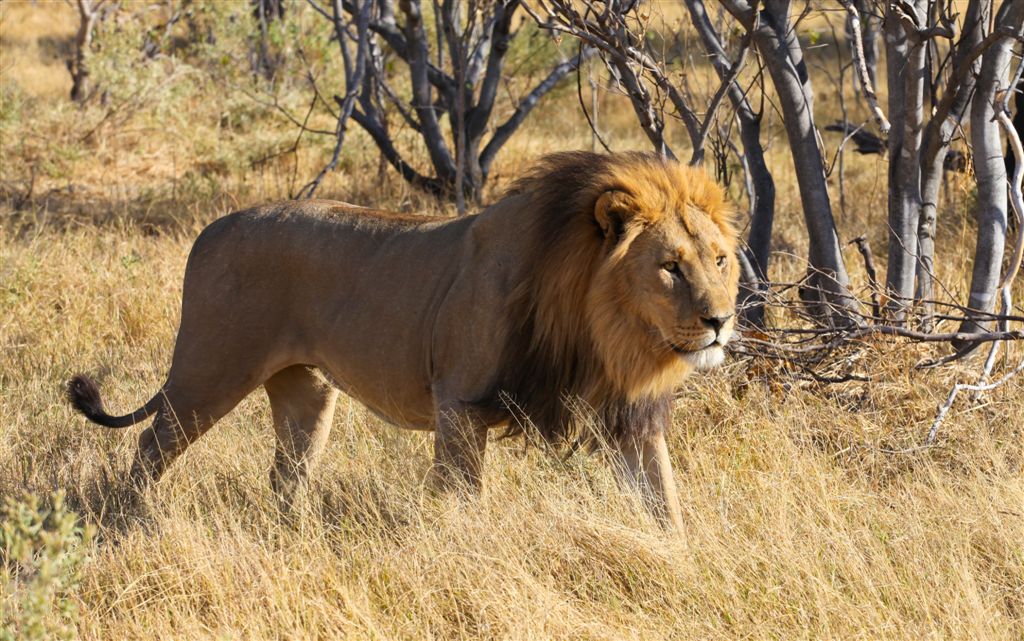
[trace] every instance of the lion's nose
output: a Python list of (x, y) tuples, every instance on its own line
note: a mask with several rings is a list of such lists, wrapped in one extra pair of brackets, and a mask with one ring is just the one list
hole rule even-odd
[(733, 316), (733, 314), (729, 314), (724, 316), (714, 316), (702, 317), (701, 319), (703, 323), (713, 329), (717, 335), (726, 322), (728, 322)]

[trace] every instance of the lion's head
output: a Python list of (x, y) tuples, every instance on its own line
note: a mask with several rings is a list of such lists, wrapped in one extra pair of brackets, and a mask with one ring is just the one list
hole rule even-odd
[[(551, 155), (513, 189), (532, 196), (532, 233), (538, 239), (533, 271), (521, 285), (513, 302), (522, 324), (522, 342), (513, 348), (528, 354), (526, 371), (519, 370), (505, 384), (527, 404), (544, 392), (577, 395), (599, 409), (606, 404), (642, 404), (669, 394), (691, 370), (711, 368), (723, 362), (723, 347), (732, 334), (738, 285), (737, 236), (722, 190), (701, 171), (647, 154), (601, 155), (576, 152)], [(541, 418), (559, 424), (567, 423), (562, 409), (555, 416)], [(564, 435), (564, 427), (552, 427), (554, 436)], [(532, 375), (532, 382), (514, 378)]]

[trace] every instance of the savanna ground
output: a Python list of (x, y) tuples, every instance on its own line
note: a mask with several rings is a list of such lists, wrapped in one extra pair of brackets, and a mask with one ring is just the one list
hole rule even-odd
[[(96, 64), (96, 80), (109, 94), (80, 108), (65, 99), (70, 83), (64, 64), (74, 27), (74, 11), (63, 3), (3, 2), (0, 16), (0, 497), (17, 501), (33, 493), (45, 508), (56, 490), (79, 519), (47, 522), (54, 534), (32, 562), (3, 561), (3, 638), (35, 635), (93, 639), (164, 638), (637, 638), (943, 638), (1024, 639), (1024, 380), (1018, 379), (975, 402), (958, 401), (932, 448), (893, 453), (920, 443), (952, 382), (972, 378), (976, 361), (923, 372), (912, 365), (949, 348), (876, 343), (862, 358), (871, 383), (809, 384), (735, 360), (716, 373), (689, 380), (681, 392), (670, 437), (686, 524), (681, 536), (666, 535), (632, 498), (621, 494), (599, 456), (564, 461), (512, 440), (490, 443), (484, 496), (469, 502), (425, 493), (421, 482), (431, 457), (431, 436), (391, 429), (343, 396), (332, 437), (310, 496), (310, 508), (298, 524), (281, 523), (268, 482), (274, 437), (266, 397), (256, 392), (187, 452), (137, 511), (126, 515), (117, 499), (140, 428), (112, 432), (86, 423), (62, 400), (62, 383), (77, 370), (97, 373), (113, 410), (135, 408), (159, 386), (169, 361), (178, 315), (181, 276), (190, 243), (204, 224), (240, 206), (291, 194), (325, 162), (331, 140), (308, 135), (291, 154), (297, 130), (274, 109), (253, 100), (252, 78), (231, 70), (245, 54), (243, 3), (213, 4), (217, 43), (143, 63), (131, 23), (107, 31)], [(592, 145), (571, 81), (542, 106), (499, 158), (488, 199), (540, 153)], [(320, 195), (407, 211), (452, 210), (412, 191), (379, 164), (378, 153), (354, 125), (338, 171), (328, 176)], [(865, 232), (884, 257), (885, 159), (846, 154), (846, 208), (839, 210), (836, 176), (831, 179), (843, 241)], [(769, 159), (779, 187), (773, 279), (798, 278), (806, 243), (793, 174), (777, 114), (768, 110)], [(953, 176), (940, 212), (940, 280), (963, 301), (973, 245), (970, 178)], [(602, 103), (601, 124), (615, 149), (647, 148), (624, 101), (610, 95)], [(8, 513), (4, 528), (38, 541), (31, 509)], [(824, 124), (840, 113), (832, 88), (819, 82), (818, 118)], [(298, 80), (281, 92), (286, 105), (301, 113), (309, 95)], [(835, 47), (811, 49), (812, 64), (834, 71)], [(826, 23), (818, 18), (801, 37), (830, 43)], [(866, 281), (853, 247), (846, 253), (856, 285)], [(534, 64), (524, 37), (518, 69)], [(847, 108), (862, 117), (864, 109), (847, 90)], [(740, 178), (729, 189), (742, 208)]]

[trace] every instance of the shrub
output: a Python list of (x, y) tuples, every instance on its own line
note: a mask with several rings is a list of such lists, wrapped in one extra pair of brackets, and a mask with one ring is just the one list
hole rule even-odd
[(80, 526), (76, 514), (66, 509), (62, 492), (50, 496), (49, 506), (42, 503), (36, 495), (30, 495), (20, 500), (6, 497), (0, 529), (0, 594), (3, 616), (0, 641), (47, 639), (71, 639), (76, 637), (78, 610), (73, 594), (79, 580), (79, 569), (86, 559), (86, 544), (92, 535), (92, 528)]

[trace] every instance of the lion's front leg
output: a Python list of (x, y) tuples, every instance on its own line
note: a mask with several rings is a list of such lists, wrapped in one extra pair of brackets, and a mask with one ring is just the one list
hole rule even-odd
[(621, 437), (615, 445), (618, 460), (615, 465), (620, 484), (640, 492), (651, 511), (664, 523), (681, 532), (683, 523), (673, 471), (663, 430), (659, 430), (651, 435), (639, 437), (630, 435)]
[(435, 457), (429, 476), (432, 484), (442, 490), (467, 490), (478, 493), (482, 486), (482, 471), (488, 428), (480, 419), (471, 408), (459, 403), (443, 405), (437, 412), (437, 427), (435, 433)]

